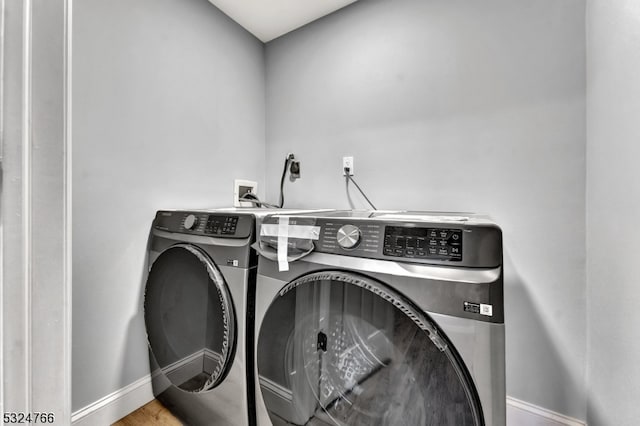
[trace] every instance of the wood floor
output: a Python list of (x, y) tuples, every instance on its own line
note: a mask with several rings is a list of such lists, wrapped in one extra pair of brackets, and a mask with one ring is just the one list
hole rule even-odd
[(159, 426), (182, 426), (182, 423), (167, 410), (159, 401), (154, 399), (154, 400), (145, 405), (112, 425), (113, 426), (146, 426), (150, 425)]

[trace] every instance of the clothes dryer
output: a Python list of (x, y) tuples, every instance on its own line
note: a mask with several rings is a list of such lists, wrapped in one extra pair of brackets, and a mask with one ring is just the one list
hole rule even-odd
[(284, 215), (285, 209), (222, 209), (218, 210), (179, 211), (171, 210), (158, 211), (153, 222), (150, 236), (148, 256), (148, 273), (144, 301), (144, 315), (147, 334), (154, 396), (187, 425), (255, 425), (254, 354), (254, 299), (257, 256), (251, 245), (255, 240), (257, 223), (267, 214), (277, 211)]
[(256, 291), (256, 388), (257, 420), (259, 425), (471, 425), (504, 426), (506, 422), (504, 339), (502, 235), (498, 226), (486, 218), (465, 214), (357, 211), (346, 211), (320, 214), (266, 217), (262, 225), (259, 246), (260, 255)]

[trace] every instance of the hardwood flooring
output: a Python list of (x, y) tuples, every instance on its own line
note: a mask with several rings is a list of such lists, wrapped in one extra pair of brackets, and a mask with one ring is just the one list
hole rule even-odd
[(150, 425), (159, 426), (182, 426), (181, 422), (168, 411), (159, 401), (154, 399), (154, 400), (145, 405), (112, 425), (113, 426), (146, 426)]

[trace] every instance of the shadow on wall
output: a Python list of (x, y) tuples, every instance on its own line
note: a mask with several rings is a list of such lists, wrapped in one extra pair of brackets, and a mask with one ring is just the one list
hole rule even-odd
[[(128, 324), (126, 337), (124, 343), (122, 365), (120, 376), (120, 387), (131, 384), (131, 378), (140, 376), (139, 368), (141, 363), (149, 359), (148, 354), (148, 341), (144, 317), (144, 300), (146, 283), (148, 275), (149, 250), (151, 239), (151, 228), (150, 228), (143, 262), (142, 266), (137, 307), (135, 315), (131, 317)], [(148, 374), (151, 370), (147, 363), (144, 371)]]
[(590, 426), (604, 426), (611, 423), (609, 417), (609, 423), (607, 423), (607, 417), (604, 409), (598, 401), (598, 398), (596, 397), (597, 389), (593, 389), (589, 388), (587, 398), (587, 424)]
[[(576, 407), (576, 402), (584, 401), (582, 380), (576, 377), (566, 360), (570, 355), (563, 355), (562, 344), (551, 330), (553, 318), (542, 312), (530, 289), (535, 283), (527, 282), (519, 273), (507, 251), (504, 251), (505, 282), (505, 310), (507, 395), (573, 417), (584, 417), (584, 407)], [(539, 389), (531, 389), (528, 384), (537, 382), (532, 378), (536, 374), (542, 374), (547, 379)], [(513, 356), (517, 353), (531, 354), (525, 358)], [(577, 412), (567, 413), (563, 411), (572, 408)]]

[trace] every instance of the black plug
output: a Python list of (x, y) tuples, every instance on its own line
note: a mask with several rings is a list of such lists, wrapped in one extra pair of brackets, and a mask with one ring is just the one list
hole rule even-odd
[(296, 179), (300, 178), (300, 162), (298, 161), (292, 160), (290, 164), (289, 173), (290, 171), (290, 181), (294, 182)]

